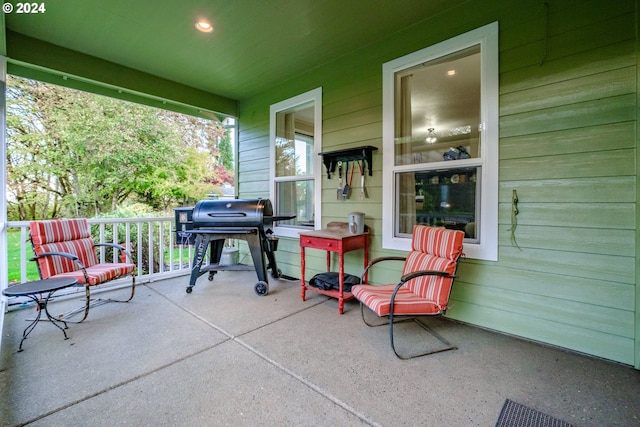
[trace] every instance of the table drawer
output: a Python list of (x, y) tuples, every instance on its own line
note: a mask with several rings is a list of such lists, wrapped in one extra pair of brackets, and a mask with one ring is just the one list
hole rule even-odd
[(331, 251), (338, 251), (341, 245), (340, 240), (319, 237), (307, 236), (302, 235), (300, 238), (300, 244), (302, 247), (306, 247), (326, 250)]

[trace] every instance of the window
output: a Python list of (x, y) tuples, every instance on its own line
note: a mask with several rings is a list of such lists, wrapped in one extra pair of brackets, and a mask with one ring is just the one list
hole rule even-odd
[(497, 260), (498, 160), (498, 23), (493, 23), (430, 47), (383, 64), (383, 147), (386, 154), (383, 158), (383, 248), (410, 250), (410, 239), (414, 224), (427, 224), (465, 231), (465, 254), (470, 258)]
[(282, 236), (297, 237), (300, 230), (320, 228), (321, 164), (320, 156), (322, 129), (321, 103), (322, 89), (318, 88), (271, 106), (270, 113), (270, 127), (271, 157), (270, 162), (271, 184), (270, 195), (274, 208), (274, 214), (278, 216), (296, 215), (294, 219), (275, 222), (273, 229), (276, 234)]

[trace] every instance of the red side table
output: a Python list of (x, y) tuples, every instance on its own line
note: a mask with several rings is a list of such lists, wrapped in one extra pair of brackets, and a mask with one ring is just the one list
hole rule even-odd
[[(344, 308), (344, 302), (353, 298), (352, 292), (344, 292), (344, 253), (354, 250), (364, 249), (364, 267), (368, 266), (369, 231), (365, 228), (365, 233), (359, 234), (352, 234), (343, 226), (331, 226), (336, 223), (331, 223), (327, 229), (305, 232), (301, 232), (299, 237), (301, 252), (301, 295), (302, 301), (305, 301), (306, 290), (330, 296), (339, 300), (339, 314), (343, 314)], [(331, 271), (331, 252), (337, 252), (339, 255), (339, 270), (340, 286), (338, 291), (333, 289), (327, 290), (320, 289), (309, 285), (305, 280), (305, 248), (309, 248), (325, 250), (326, 252), (327, 271)], [(364, 281), (368, 278), (365, 274)], [(347, 223), (337, 223), (342, 225)]]

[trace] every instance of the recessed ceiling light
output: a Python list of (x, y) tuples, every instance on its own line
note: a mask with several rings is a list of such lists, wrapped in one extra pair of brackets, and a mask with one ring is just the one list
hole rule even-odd
[(449, 70), (448, 72), (447, 70), (447, 75), (450, 76), (454, 76), (456, 74), (456, 70)]
[(195, 26), (199, 31), (208, 33), (213, 31), (213, 27), (208, 21), (204, 20), (200, 20), (196, 22)]

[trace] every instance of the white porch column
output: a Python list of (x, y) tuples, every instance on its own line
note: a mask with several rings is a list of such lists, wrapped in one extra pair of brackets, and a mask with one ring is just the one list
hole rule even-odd
[[(8, 286), (8, 264), (7, 231), (7, 213), (6, 190), (6, 89), (6, 76), (7, 62), (5, 56), (0, 56), (0, 155), (0, 183), (1, 188), (0, 193), (0, 292)], [(7, 299), (0, 294), (0, 346), (2, 343), (2, 336), (4, 317), (7, 307)]]

